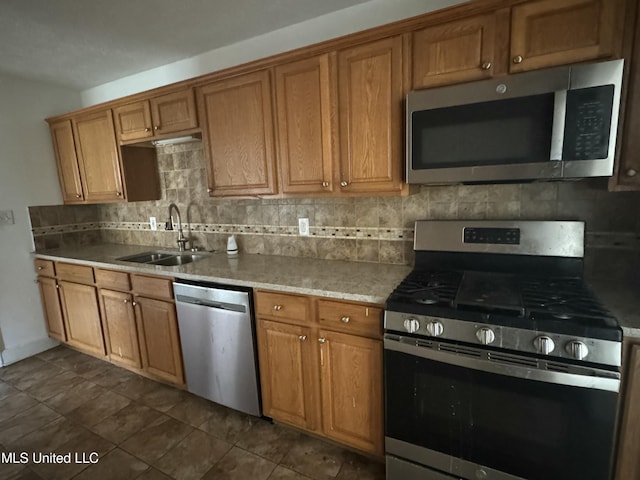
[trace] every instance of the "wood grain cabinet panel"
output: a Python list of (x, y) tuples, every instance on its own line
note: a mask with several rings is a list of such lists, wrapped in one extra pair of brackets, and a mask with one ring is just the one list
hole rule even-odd
[(412, 89), (418, 89), (483, 79), (492, 77), (496, 71), (502, 58), (498, 57), (497, 38), (497, 28), (505, 28), (508, 32), (508, 24), (498, 24), (498, 14), (490, 14), (477, 16), (426, 28), (413, 33), (412, 65), (413, 69)]
[(539, 0), (516, 5), (512, 9), (511, 43), (511, 72), (516, 72), (599, 59), (614, 57), (619, 50), (623, 20), (624, 0)]
[(151, 109), (148, 101), (141, 101), (135, 103), (121, 106), (114, 108), (114, 119), (117, 133), (121, 142), (126, 142), (132, 140), (139, 140), (153, 137), (154, 133), (151, 117)]
[(318, 426), (319, 398), (313, 394), (318, 383), (315, 363), (313, 357), (314, 348), (311, 328), (258, 319), (258, 339), (263, 408), (264, 414), (278, 420), (309, 430), (316, 430)]
[(142, 366), (141, 361), (133, 299), (131, 294), (103, 289), (99, 289), (100, 304), (104, 326), (104, 333), (107, 353), (113, 362), (126, 366), (138, 368)]
[(83, 181), (83, 189), (84, 199), (88, 202), (113, 202), (125, 200), (119, 151), (116, 140), (111, 110), (86, 114), (73, 119), (73, 128), (81, 174)]
[(256, 313), (258, 317), (294, 323), (300, 323), (305, 324), (309, 323), (309, 316), (311, 311), (311, 307), (309, 298), (305, 296), (262, 291), (255, 292), (256, 308)]
[(35, 259), (34, 264), (35, 269), (37, 274), (51, 277), (55, 276), (55, 269), (54, 262), (50, 260), (39, 259)]
[(337, 159), (334, 151), (337, 146), (337, 111), (336, 100), (337, 90), (335, 53), (323, 55), (276, 67), (275, 72), (278, 143), (278, 157), (282, 193), (316, 193), (333, 191), (334, 164)]
[(325, 300), (318, 300), (318, 316), (320, 324), (323, 328), (328, 328), (341, 331), (352, 334), (368, 336), (379, 338), (382, 336), (382, 308), (359, 304)]
[(208, 159), (208, 187), (210, 195), (259, 195), (276, 193), (274, 135), (271, 95), (271, 85), (269, 71), (259, 71), (208, 84), (198, 89), (198, 113), (204, 124), (203, 139), (205, 155)]
[(80, 203), (84, 201), (79, 165), (74, 143), (73, 130), (71, 120), (62, 120), (51, 124), (50, 126), (59, 179), (64, 203)]
[(54, 278), (42, 277), (38, 277), (38, 281), (47, 330), (50, 337), (54, 338), (63, 342), (66, 342), (66, 337), (59, 295), (57, 282)]
[(322, 387), (323, 431), (326, 436), (340, 442), (377, 455), (383, 455), (383, 408), (382, 341), (329, 331), (320, 330), (321, 383)]
[(404, 94), (403, 53), (403, 37), (397, 36), (369, 43), (338, 52), (340, 131), (340, 190), (346, 192), (399, 192), (402, 186), (403, 156), (403, 144), (402, 119)]
[(66, 281), (59, 281), (61, 303), (63, 311), (64, 323), (67, 336), (67, 342), (71, 345), (90, 354), (101, 356), (105, 356), (105, 350), (96, 288), (92, 286), (74, 283)]
[(175, 305), (171, 302), (136, 296), (135, 301), (136, 315), (143, 368), (150, 374), (169, 382), (177, 384), (184, 384), (184, 378), (182, 362), (182, 358)]
[(621, 427), (619, 433), (615, 480), (627, 480), (640, 478), (640, 457), (638, 453), (640, 449), (640, 343), (634, 343), (629, 346), (623, 373), (625, 379), (624, 386), (624, 395), (621, 407)]

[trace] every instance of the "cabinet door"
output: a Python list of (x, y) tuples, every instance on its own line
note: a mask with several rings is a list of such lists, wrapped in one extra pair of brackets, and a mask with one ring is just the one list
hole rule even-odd
[(265, 415), (289, 424), (311, 430), (318, 429), (318, 411), (319, 397), (317, 393), (317, 364), (313, 359), (314, 347), (310, 328), (258, 319), (258, 346), (263, 406), (263, 411)]
[(153, 128), (156, 135), (160, 135), (182, 131), (197, 128), (198, 126), (194, 94), (192, 89), (175, 92), (150, 99), (151, 110), (153, 121)]
[(640, 458), (637, 454), (640, 450), (640, 343), (630, 346), (628, 360), (625, 364), (625, 370), (624, 375), (626, 379), (625, 384), (620, 433), (618, 444), (616, 475), (616, 480), (640, 479)]
[(105, 340), (107, 352), (111, 360), (122, 365), (140, 368), (141, 364), (136, 322), (132, 295), (125, 293), (108, 290), (99, 289), (100, 303), (105, 330)]
[(382, 341), (328, 331), (320, 331), (320, 345), (323, 431), (327, 437), (365, 451), (376, 454), (383, 454), (383, 412)]
[(124, 200), (123, 186), (120, 161), (115, 135), (111, 110), (93, 113), (78, 117), (73, 122), (75, 139), (83, 184), (84, 199), (89, 202), (99, 202), (120, 201)]
[(340, 190), (347, 192), (392, 192), (401, 190), (403, 164), (402, 147), (403, 78), (402, 37), (392, 37), (339, 52), (339, 92), (341, 169)]
[(213, 195), (255, 195), (276, 193), (274, 153), (274, 138), (269, 71), (261, 71), (213, 83), (198, 89), (198, 103), (199, 115), (205, 127), (203, 134), (205, 154), (208, 158), (209, 193)]
[(66, 341), (63, 319), (58, 291), (58, 285), (56, 279), (45, 277), (38, 277), (38, 281), (43, 309), (48, 333), (50, 337), (54, 338), (63, 342)]
[(511, 49), (511, 73), (614, 56), (619, 47), (623, 18), (624, 0), (539, 0), (514, 6), (512, 10)]
[(497, 49), (496, 41), (497, 15), (492, 13), (434, 26), (413, 33), (413, 75), (412, 88), (417, 89), (482, 79), (491, 77), (495, 72), (498, 59), (496, 59)]
[(114, 118), (116, 131), (121, 142), (148, 138), (152, 137), (154, 133), (152, 128), (151, 113), (150, 107), (148, 101), (142, 101), (114, 108)]
[(144, 297), (136, 297), (136, 315), (143, 367), (148, 373), (166, 381), (177, 384), (184, 384), (181, 349), (180, 344), (175, 306), (173, 302), (157, 300)]
[(76, 154), (72, 125), (70, 120), (64, 120), (50, 125), (60, 184), (64, 203), (78, 203), (83, 201), (83, 194), (78, 161)]
[(336, 159), (334, 152), (336, 146), (337, 134), (335, 130), (336, 118), (336, 107), (335, 103), (337, 88), (335, 74), (335, 55), (327, 54), (280, 66), (275, 69), (278, 143), (278, 153), (282, 191), (286, 193), (313, 193), (333, 191), (333, 166)]
[(96, 288), (92, 286), (64, 281), (60, 281), (60, 295), (64, 318), (64, 323), (67, 336), (67, 342), (71, 345), (92, 354), (105, 356), (105, 352)]

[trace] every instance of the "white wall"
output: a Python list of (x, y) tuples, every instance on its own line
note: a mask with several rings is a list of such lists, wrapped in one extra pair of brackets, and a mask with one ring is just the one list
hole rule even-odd
[(15, 221), (14, 225), (0, 225), (0, 332), (1, 336), (0, 353), (2, 362), (6, 365), (49, 348), (55, 343), (47, 337), (31, 255), (32, 245), (27, 207), (35, 205), (62, 204), (62, 199), (58, 181), (54, 155), (48, 127), (44, 118), (79, 108), (81, 104), (80, 92), (0, 74), (0, 210), (13, 210)]
[(460, 3), (467, 0), (371, 0), (367, 2), (255, 37), (226, 47), (220, 48), (183, 60), (126, 77), (83, 91), (82, 96), (83, 106), (88, 106), (180, 81), (229, 67), (333, 38)]

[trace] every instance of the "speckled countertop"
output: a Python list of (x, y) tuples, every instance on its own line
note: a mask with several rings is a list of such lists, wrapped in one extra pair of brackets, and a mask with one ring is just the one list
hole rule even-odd
[(101, 244), (89, 246), (49, 250), (35, 253), (34, 257), (105, 268), (116, 268), (136, 273), (172, 276), (176, 278), (203, 281), (313, 295), (378, 304), (383, 304), (393, 289), (411, 270), (410, 266), (328, 260), (294, 257), (241, 254), (231, 258), (224, 252), (211, 254), (205, 258), (189, 264), (173, 267), (149, 265), (115, 260), (118, 258), (148, 251), (167, 251), (146, 246), (111, 244)]
[(628, 280), (607, 279), (595, 277), (586, 279), (598, 298), (613, 314), (617, 319), (623, 330), (624, 336), (633, 337), (640, 337), (640, 286), (637, 282), (633, 282)]

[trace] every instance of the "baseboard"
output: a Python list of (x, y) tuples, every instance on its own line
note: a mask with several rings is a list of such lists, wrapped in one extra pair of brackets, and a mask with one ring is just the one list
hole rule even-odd
[(6, 366), (45, 351), (59, 345), (59, 341), (47, 337), (27, 343), (18, 345), (7, 348), (0, 353), (0, 362), (1, 366)]

